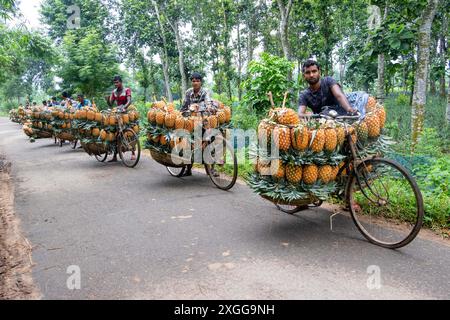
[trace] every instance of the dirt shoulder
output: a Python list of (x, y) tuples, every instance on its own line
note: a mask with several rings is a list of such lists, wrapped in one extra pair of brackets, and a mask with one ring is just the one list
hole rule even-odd
[(34, 287), (32, 279), (32, 248), (29, 242), (22, 234), (20, 227), (20, 222), (14, 212), (14, 192), (10, 172), (11, 165), (4, 157), (0, 155), (0, 299), (38, 299), (39, 295), (38, 290)]

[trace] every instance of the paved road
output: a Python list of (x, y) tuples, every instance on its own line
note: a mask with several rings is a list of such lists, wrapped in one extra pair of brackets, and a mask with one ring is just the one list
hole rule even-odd
[[(0, 153), (4, 153), (12, 163), (15, 189), (15, 208), (25, 235), (35, 248), (33, 252), (33, 278), (44, 299), (272, 299), (433, 299), (450, 298), (450, 247), (446, 244), (420, 238), (401, 250), (393, 251), (371, 245), (360, 235), (348, 217), (340, 215), (334, 219), (332, 232), (329, 227), (330, 212), (324, 209), (313, 209), (295, 217), (280, 213), (268, 202), (255, 195), (242, 183), (229, 192), (217, 190), (205, 175), (198, 173), (182, 180), (170, 177), (164, 168), (146, 156), (136, 169), (128, 169), (118, 164), (100, 164), (81, 150), (74, 151), (68, 146), (59, 149), (50, 139), (29, 143), (18, 125), (0, 118)], [(67, 267), (77, 265), (81, 272), (81, 290), (69, 290)], [(379, 266), (381, 288), (369, 289), (368, 266)]]

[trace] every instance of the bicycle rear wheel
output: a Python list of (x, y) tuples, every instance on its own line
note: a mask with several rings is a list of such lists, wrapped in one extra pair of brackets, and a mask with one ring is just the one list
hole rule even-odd
[(211, 155), (212, 159), (208, 159), (210, 163), (205, 163), (205, 169), (214, 185), (220, 189), (226, 191), (231, 189), (236, 183), (238, 171), (237, 158), (234, 149), (226, 140), (219, 136), (217, 136), (213, 142), (207, 147), (212, 149)]
[(125, 129), (119, 137), (118, 147), (119, 155), (123, 163), (126, 167), (133, 168), (139, 163), (141, 152), (141, 148), (138, 135), (134, 131), (130, 129)]
[(385, 159), (376, 158), (363, 161), (352, 174), (347, 185), (347, 198), (351, 215), (354, 222), (359, 230), (369, 242), (383, 247), (393, 249), (402, 247), (412, 242), (419, 232), (423, 222), (424, 208), (422, 196), (416, 182), (404, 167), (393, 161)]
[(108, 156), (108, 153), (103, 153), (105, 154), (96, 154), (94, 155), (97, 161), (102, 163), (105, 162)]

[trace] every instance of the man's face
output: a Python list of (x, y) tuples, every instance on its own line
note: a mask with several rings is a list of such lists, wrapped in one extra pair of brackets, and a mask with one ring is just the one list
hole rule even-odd
[(311, 85), (313, 85), (317, 84), (320, 80), (320, 71), (316, 65), (306, 68), (303, 74), (304, 79)]
[(199, 79), (192, 79), (192, 86), (194, 90), (196, 90), (200, 89), (202, 85), (202, 81)]
[(115, 88), (120, 89), (122, 87), (122, 83), (119, 81), (114, 81)]
[(81, 104), (83, 101), (83, 97), (80, 97), (79, 95), (78, 100)]

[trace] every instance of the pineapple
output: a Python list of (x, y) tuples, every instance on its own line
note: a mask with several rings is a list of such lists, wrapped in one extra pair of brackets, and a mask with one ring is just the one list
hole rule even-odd
[(297, 127), (291, 129), (291, 135), (292, 145), (295, 150), (303, 151), (304, 150), (308, 147), (309, 140), (309, 136), (308, 129), (305, 127)]
[(355, 128), (353, 127), (349, 127), (348, 130), (348, 132), (351, 136), (352, 142), (355, 143), (357, 142), (357, 133)]
[(273, 131), (274, 139), (276, 139), (275, 144), (279, 149), (285, 151), (289, 150), (291, 143), (290, 134), (290, 130), (289, 128), (277, 126), (278, 127), (275, 127)]
[(300, 122), (297, 112), (289, 108), (281, 108), (276, 111), (277, 113), (277, 120), (279, 124), (286, 125), (292, 125), (294, 126), (299, 124)]
[(384, 107), (382, 106), (378, 106), (377, 110), (375, 112), (379, 120), (380, 126), (380, 128), (384, 128), (386, 120), (386, 112)]
[(101, 123), (103, 119), (103, 117), (101, 113), (99, 112), (98, 111), (95, 115), (95, 121), (98, 121), (96, 122)]
[(271, 135), (273, 128), (271, 125), (264, 121), (260, 123), (258, 129), (258, 137), (259, 143), (262, 143), (264, 140), (265, 139), (266, 144), (269, 144), (270, 138), (271, 140)]
[(318, 129), (313, 131), (309, 131), (309, 133), (311, 144), (311, 150), (314, 152), (318, 153), (322, 152), (325, 144), (325, 131), (322, 129)]
[(338, 145), (342, 145), (344, 143), (345, 139), (345, 131), (344, 127), (340, 126), (339, 125), (336, 129), (337, 135), (337, 141)]
[(93, 137), (98, 137), (100, 134), (100, 132), (99, 128), (94, 128), (93, 127), (92, 132)]
[(378, 118), (376, 114), (371, 114), (366, 117), (366, 121), (368, 129), (368, 134), (369, 138), (375, 138), (379, 136), (381, 128), (380, 127), (380, 123)]
[(329, 181), (335, 181), (337, 178), (338, 172), (339, 174), (339, 168), (340, 170), (339, 166), (333, 166), (332, 169), (331, 180)]
[(218, 124), (218, 120), (217, 116), (213, 115), (212, 115), (208, 117), (208, 120), (209, 128), (214, 129), (212, 128), (217, 128)]
[(317, 181), (318, 177), (318, 167), (314, 164), (310, 164), (312, 165), (308, 165), (304, 166), (303, 171), (303, 182), (309, 185), (311, 185), (315, 183)]
[(169, 113), (165, 115), (164, 123), (167, 128), (173, 128), (175, 126), (176, 116), (174, 113)]
[(333, 128), (328, 128), (326, 129), (325, 130), (325, 139), (324, 150), (327, 151), (331, 152), (335, 150), (337, 146), (337, 133), (335, 129)]
[(116, 118), (112, 113), (109, 117), (109, 125), (114, 126), (116, 125)]
[(218, 113), (217, 111), (217, 116), (220, 124), (224, 124), (225, 123), (227, 118), (225, 112), (223, 111), (219, 111)]
[(367, 141), (368, 137), (368, 127), (366, 122), (364, 120), (357, 125), (357, 135), (360, 141), (364, 142)]
[(285, 166), (281, 160), (272, 160), (271, 165), (271, 171), (273, 178), (278, 179), (284, 179), (285, 175)]
[(91, 110), (89, 110), (88, 112), (87, 110), (86, 116), (87, 120), (92, 121), (95, 119), (95, 112)]
[(286, 178), (290, 183), (297, 184), (301, 182), (302, 178), (302, 168), (301, 166), (297, 166), (293, 164), (288, 164), (286, 167), (285, 172), (286, 170)]
[(122, 116), (122, 120), (123, 124), (129, 124), (130, 120), (130, 118), (129, 114), (123, 114)]
[(159, 141), (161, 145), (166, 145), (168, 142), (167, 137), (165, 135), (161, 135)]
[(226, 122), (229, 123), (231, 121), (232, 113), (231, 108), (227, 106), (223, 108), (223, 110), (225, 114), (226, 118)]
[(192, 118), (188, 118), (190, 119), (185, 120), (185, 128), (184, 126), (185, 130), (186, 130), (191, 133), (194, 131), (194, 120)]
[(368, 102), (366, 106), (366, 112), (369, 113), (374, 111), (376, 106), (377, 102), (375, 98), (371, 96), (370, 98), (369, 96)]
[(329, 165), (325, 165), (318, 168), (318, 179), (324, 183), (325, 184), (330, 183), (328, 182), (332, 181), (333, 173), (333, 168)]
[(185, 125), (185, 119), (181, 116), (177, 116), (176, 120), (175, 121), (175, 129), (184, 129)]
[(156, 113), (156, 118), (155, 116), (156, 122), (156, 124), (162, 126), (164, 125), (165, 119), (165, 113), (163, 111), (159, 110)]

